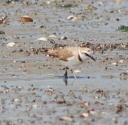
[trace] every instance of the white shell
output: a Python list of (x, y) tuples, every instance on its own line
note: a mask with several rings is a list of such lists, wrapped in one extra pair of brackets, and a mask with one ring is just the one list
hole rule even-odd
[(7, 47), (11, 47), (15, 46), (15, 42), (11, 42), (7, 44)]

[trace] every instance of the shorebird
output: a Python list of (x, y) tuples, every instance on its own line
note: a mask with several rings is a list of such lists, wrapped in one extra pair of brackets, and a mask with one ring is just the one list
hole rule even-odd
[[(48, 49), (47, 51), (47, 55), (50, 56), (51, 56), (58, 59), (65, 67), (64, 79), (65, 77), (65, 79), (69, 78), (67, 76), (67, 69), (69, 69), (71, 67), (75, 67), (82, 64), (83, 63), (88, 59), (86, 58), (89, 58), (93, 60), (94, 61), (96, 61), (94, 57), (90, 54), (93, 54), (93, 50), (89, 48), (83, 47), (77, 47), (73, 46), (75, 47), (60, 47), (53, 49)], [(76, 73), (73, 73), (74, 77), (76, 76), (74, 74)], [(72, 69), (71, 71), (73, 71)]]

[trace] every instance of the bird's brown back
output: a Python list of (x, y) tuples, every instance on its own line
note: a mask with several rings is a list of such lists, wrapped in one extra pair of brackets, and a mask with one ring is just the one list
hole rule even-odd
[(68, 50), (65, 48), (59, 48), (55, 49), (49, 49), (48, 51), (48, 55), (51, 56), (55, 57), (61, 60), (67, 61), (69, 57), (72, 57), (73, 55), (72, 50), (71, 52), (68, 48)]

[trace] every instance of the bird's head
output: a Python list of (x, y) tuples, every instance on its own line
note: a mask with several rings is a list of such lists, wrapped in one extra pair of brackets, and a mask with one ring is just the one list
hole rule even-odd
[(87, 58), (88, 57), (94, 61), (96, 61), (96, 59), (91, 55), (95, 52), (90, 48), (82, 48), (79, 52), (80, 57), (83, 58)]

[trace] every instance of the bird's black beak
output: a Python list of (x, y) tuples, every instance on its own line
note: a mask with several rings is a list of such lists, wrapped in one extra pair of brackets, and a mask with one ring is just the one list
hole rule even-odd
[(90, 58), (94, 61), (96, 61), (96, 59), (92, 56), (87, 53), (85, 53), (86, 56)]

